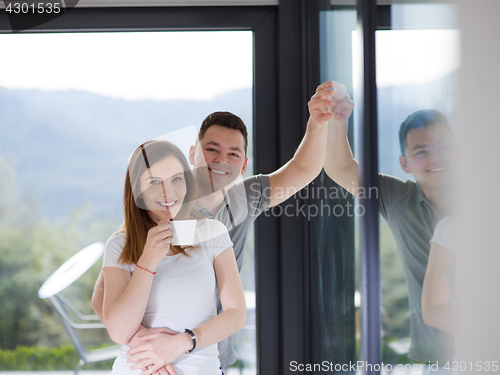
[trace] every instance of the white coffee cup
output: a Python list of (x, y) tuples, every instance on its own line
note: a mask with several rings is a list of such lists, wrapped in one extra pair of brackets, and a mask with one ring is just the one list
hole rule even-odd
[(175, 220), (169, 222), (170, 228), (172, 232), (172, 245), (185, 246), (193, 245), (196, 229), (197, 224), (197, 220)]

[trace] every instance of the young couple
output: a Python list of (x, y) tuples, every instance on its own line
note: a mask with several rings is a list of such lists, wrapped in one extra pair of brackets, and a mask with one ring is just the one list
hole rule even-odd
[[(282, 202), (307, 185), (319, 174), (324, 165), (326, 173), (343, 187), (352, 189), (358, 182), (357, 164), (347, 143), (347, 124), (354, 105), (342, 85), (326, 82), (318, 87), (308, 104), (310, 115), (305, 135), (293, 158), (278, 170), (268, 175), (257, 175), (235, 182), (235, 175), (241, 176), (246, 168), (247, 134), (245, 124), (236, 116), (224, 112), (211, 114), (203, 121), (196, 144), (191, 147), (189, 161), (194, 167), (193, 174), (198, 184), (191, 183), (192, 176), (185, 160), (172, 145), (154, 141), (143, 145), (136, 150), (129, 165), (125, 189), (125, 222), (121, 230), (108, 241), (103, 270), (96, 284), (93, 299), (94, 310), (101, 316), (112, 338), (125, 346), (115, 364), (117, 373), (171, 374), (218, 374), (236, 360), (229, 336), (244, 326), (246, 310), (238, 272), (241, 268), (245, 241), (251, 224), (261, 212)], [(405, 203), (418, 211), (413, 214), (408, 210), (410, 221), (401, 231), (401, 237), (395, 234), (408, 277), (416, 270), (415, 285), (421, 290), (423, 280), (422, 267), (426, 256), (424, 246), (426, 237), (442, 214), (440, 195), (447, 187), (447, 167), (441, 159), (442, 144), (450, 142), (449, 125), (436, 120), (409, 128), (403, 136), (402, 168), (416, 178), (417, 182), (403, 181), (381, 175), (381, 209), (390, 224), (404, 219), (394, 207)], [(196, 244), (184, 248), (173, 245), (169, 219), (198, 219)], [(218, 306), (219, 315), (215, 314), (215, 284), (218, 288), (223, 310)], [(403, 254), (421, 252), (418, 264), (413, 264)], [(155, 157), (149, 155), (158, 144), (160, 149), (173, 148), (172, 153), (159, 152)], [(227, 235), (218, 222), (222, 222), (229, 231)], [(413, 238), (407, 239), (403, 232), (408, 230)], [(416, 250), (412, 244), (417, 237), (419, 243)], [(409, 287), (410, 299), (414, 291)], [(219, 341), (218, 356), (215, 345)], [(415, 208), (420, 203), (425, 207)], [(195, 193), (196, 184), (200, 191)]]
[[(278, 170), (268, 175), (259, 175), (241, 179), (247, 165), (247, 129), (240, 118), (228, 112), (215, 112), (203, 121), (196, 142), (190, 149), (189, 162), (194, 168), (190, 170), (188, 163), (178, 148), (166, 141), (149, 141), (137, 148), (130, 159), (125, 183), (124, 204), (125, 221), (121, 229), (111, 237), (106, 246), (103, 269), (96, 284), (92, 301), (93, 307), (106, 326), (112, 339), (123, 346), (111, 373), (150, 374), (221, 374), (223, 369), (236, 361), (230, 335), (245, 327), (246, 307), (239, 274), (243, 260), (245, 243), (251, 224), (260, 213), (281, 202), (310, 183), (321, 172), (325, 155), (328, 120), (338, 123), (347, 121), (352, 109), (352, 101), (347, 97), (335, 97), (336, 103), (330, 100), (332, 81), (319, 86), (309, 105), (310, 117), (305, 135), (293, 158)], [(195, 241), (189, 246), (173, 245), (170, 220), (197, 219)], [(335, 116), (328, 111), (333, 104), (343, 108)], [(216, 307), (216, 287), (221, 303)]]

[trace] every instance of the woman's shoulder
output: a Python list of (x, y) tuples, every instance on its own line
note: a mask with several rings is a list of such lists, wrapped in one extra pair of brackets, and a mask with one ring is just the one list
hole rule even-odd
[(117, 231), (111, 235), (106, 244), (106, 248), (110, 247), (114, 247), (119, 246), (117, 247), (123, 248), (125, 244), (126, 240), (125, 232), (123, 231)]
[(120, 231), (113, 233), (106, 243), (104, 255), (103, 268), (108, 266), (113, 267), (117, 267), (122, 268), (128, 271), (130, 270), (124, 264), (120, 264), (119, 259), (122, 253), (126, 241), (126, 237), (124, 231)]

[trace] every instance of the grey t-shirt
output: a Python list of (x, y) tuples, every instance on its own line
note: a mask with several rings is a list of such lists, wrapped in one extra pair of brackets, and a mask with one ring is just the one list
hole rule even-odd
[[(196, 207), (203, 216), (213, 218), (220, 221), (226, 225), (232, 242), (239, 272), (242, 269), (246, 241), (252, 222), (263, 212), (269, 208), (270, 202), (270, 188), (268, 175), (258, 175), (249, 177), (238, 182), (228, 191), (223, 202), (214, 216), (208, 209)], [(228, 367), (236, 361), (235, 351), (232, 342), (232, 336), (218, 343), (219, 357), (222, 367)], [(218, 314), (222, 311), (221, 304), (217, 295), (217, 306)]]
[(425, 324), (422, 317), (421, 302), (422, 289), (430, 248), (429, 242), (433, 235), (436, 225), (444, 215), (436, 210), (427, 199), (419, 186), (415, 181), (409, 180), (405, 181), (391, 176), (379, 174), (380, 198), (380, 212), (388, 224), (394, 236), (402, 263), (408, 290), (411, 332), (411, 343), (408, 358), (418, 361), (445, 364), (446, 361), (453, 360), (453, 351), (454, 341), (452, 335)]

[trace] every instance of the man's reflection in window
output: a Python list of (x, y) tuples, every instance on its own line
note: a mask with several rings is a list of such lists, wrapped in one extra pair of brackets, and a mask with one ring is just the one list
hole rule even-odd
[[(446, 118), (442, 113), (434, 110), (421, 110), (412, 114), (401, 124), (399, 134), (401, 154), (399, 158), (401, 168), (415, 179), (402, 180), (392, 176), (379, 174), (379, 182), (380, 212), (389, 225), (394, 236), (402, 263), (407, 285), (410, 311), (411, 341), (408, 357), (412, 360), (443, 365), (452, 360), (453, 338), (450, 334), (425, 324), (422, 318), (421, 295), (430, 247), (429, 242), (440, 219), (450, 214), (452, 206), (451, 192), (453, 180), (452, 175), (454, 135)], [(362, 191), (359, 185), (358, 163), (354, 160), (347, 139), (347, 126), (341, 127), (330, 126), (328, 138), (327, 156), (325, 160), (325, 172), (338, 184), (359, 196)]]

